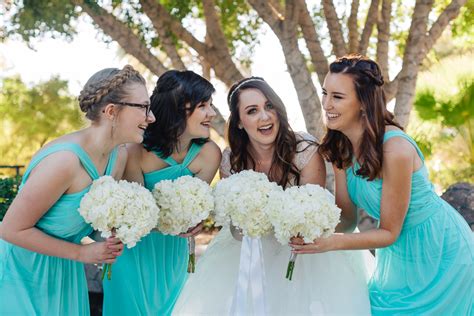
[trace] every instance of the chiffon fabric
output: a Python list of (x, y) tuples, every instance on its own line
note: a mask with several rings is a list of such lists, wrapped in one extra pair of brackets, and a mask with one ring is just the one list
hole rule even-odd
[[(474, 315), (474, 243), (473, 234), (466, 222), (457, 211), (435, 193), (429, 180), (426, 167), (424, 165), (412, 174), (411, 193), (408, 211), (399, 237), (395, 243), (388, 247), (376, 250), (376, 270), (369, 284), (370, 297), (373, 315)], [(370, 216), (379, 219), (383, 179), (369, 181), (356, 175), (352, 167), (346, 170), (348, 191), (351, 199), (356, 205), (367, 211)], [(421, 159), (424, 160), (422, 153), (414, 141), (402, 131), (393, 130), (385, 133), (384, 142), (394, 137), (402, 137), (411, 143), (416, 149)], [(355, 163), (356, 171), (359, 166)]]
[[(89, 306), (86, 277), (83, 263), (67, 259), (40, 254), (12, 244), (0, 239), (0, 315), (89, 315)], [(62, 195), (40, 219), (34, 226), (52, 237), (79, 244), (82, 238), (89, 235), (93, 230), (91, 226), (86, 223), (78, 211), (81, 199), (91, 186), (89, 186), (79, 192)], [(99, 178), (99, 174), (89, 155), (76, 143), (59, 143), (41, 150), (32, 160), (23, 177), (20, 189), (26, 182), (31, 172), (45, 157), (60, 151), (70, 151), (77, 155), (83, 167), (87, 172), (92, 180)], [(110, 155), (105, 174), (110, 175), (114, 167), (117, 156), (117, 149), (114, 149)]]
[[(125, 248), (123, 253), (113, 265), (113, 279), (103, 281), (104, 294), (103, 316), (125, 315), (167, 315), (171, 313), (187, 277), (188, 253), (187, 239), (177, 236), (165, 235), (157, 231), (154, 231), (142, 239), (136, 246), (130, 249)], [(144, 174), (145, 187), (151, 191), (157, 183), (163, 180), (171, 180), (187, 175), (194, 175), (187, 167), (199, 153), (203, 146), (193, 142), (185, 158), (181, 164), (169, 157), (164, 157), (158, 152), (154, 153), (170, 166), (163, 169)]]

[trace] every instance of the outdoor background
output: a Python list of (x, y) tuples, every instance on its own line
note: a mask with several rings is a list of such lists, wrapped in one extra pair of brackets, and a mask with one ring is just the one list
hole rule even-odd
[(378, 61), (386, 79), (385, 87), (391, 111), (422, 148), (436, 191), (440, 194), (455, 183), (474, 183), (474, 49), (474, 0), (441, 1), (359, 0), (287, 1), (229, 0), (175, 1), (168, 0), (92, 1), (80, 0), (30, 1), (7, 0), (0, 2), (0, 201), (0, 221), (15, 194), (19, 177), (33, 154), (51, 139), (87, 125), (75, 99), (83, 85), (92, 74), (105, 67), (121, 67), (130, 63), (146, 76), (150, 93), (159, 75), (169, 69), (191, 69), (209, 79), (218, 88), (213, 101), (219, 111), (212, 138), (224, 149), (224, 122), (228, 115), (226, 96), (229, 86), (238, 79), (251, 75), (264, 77), (285, 102), (293, 130), (306, 130), (318, 137), (325, 133), (321, 118), (320, 90), (328, 65), (335, 57), (351, 52), (360, 52)]

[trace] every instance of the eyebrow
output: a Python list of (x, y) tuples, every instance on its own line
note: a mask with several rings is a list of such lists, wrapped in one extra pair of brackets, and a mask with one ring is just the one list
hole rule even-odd
[[(333, 94), (338, 95), (344, 95), (344, 96), (347, 94), (340, 92), (333, 92)], [(324, 88), (322, 88), (322, 91), (326, 93), (327, 93), (327, 90)]]
[(254, 107), (258, 107), (258, 105), (254, 104), (249, 104), (251, 105), (248, 105), (243, 109), (246, 110), (249, 108)]

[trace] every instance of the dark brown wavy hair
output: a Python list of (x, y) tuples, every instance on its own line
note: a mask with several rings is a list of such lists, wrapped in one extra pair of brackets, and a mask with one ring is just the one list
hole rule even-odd
[[(187, 71), (169, 70), (161, 75), (158, 80), (151, 96), (151, 109), (156, 119), (154, 123), (150, 124), (145, 131), (143, 145), (149, 151), (158, 151), (162, 156), (166, 157), (170, 156), (177, 147), (180, 137), (186, 129), (187, 119), (194, 111), (199, 104), (210, 100), (215, 89), (209, 81), (192, 71)], [(203, 144), (208, 140), (206, 139), (193, 139), (191, 143)]]
[(264, 79), (259, 77), (250, 77), (242, 80), (234, 84), (231, 88), (228, 94), (228, 101), (230, 112), (227, 135), (231, 151), (230, 157), (231, 167), (231, 173), (235, 173), (249, 169), (255, 170), (256, 164), (255, 159), (249, 150), (250, 143), (248, 135), (245, 130), (238, 127), (240, 121), (239, 108), (239, 96), (242, 91), (248, 89), (258, 89), (267, 99), (273, 105), (280, 123), (280, 127), (275, 142), (275, 149), (270, 170), (268, 176), (270, 180), (275, 182), (284, 187), (288, 184), (292, 178), (297, 186), (300, 181), (300, 171), (293, 162), (297, 149), (297, 144), (301, 141), (297, 141), (295, 134), (289, 125), (287, 115), (284, 104), (280, 98)]
[[(361, 113), (363, 132), (360, 148), (357, 160), (361, 162), (360, 168), (356, 171), (357, 175), (373, 180), (379, 176), (382, 168), (383, 154), (383, 139), (386, 125), (394, 125), (401, 129), (403, 128), (394, 121), (394, 115), (387, 110), (386, 105), (386, 98), (383, 88), (384, 80), (379, 67), (376, 62), (364, 56), (356, 54), (351, 54), (339, 58), (329, 65), (329, 69), (330, 73), (338, 73), (348, 75), (352, 77), (357, 97), (361, 105)], [(321, 155), (327, 160), (341, 169), (349, 167), (353, 164), (353, 148), (351, 143), (347, 137), (340, 131), (329, 129), (326, 134), (318, 150)]]

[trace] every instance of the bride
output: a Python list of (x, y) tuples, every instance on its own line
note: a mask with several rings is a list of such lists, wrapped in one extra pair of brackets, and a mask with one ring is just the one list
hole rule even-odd
[[(260, 77), (250, 77), (237, 82), (229, 91), (228, 100), (230, 111), (228, 135), (230, 147), (224, 150), (220, 170), (222, 178), (243, 170), (250, 169), (267, 174), (270, 180), (284, 187), (310, 183), (324, 186), (326, 173), (322, 157), (318, 154), (315, 139), (307, 133), (294, 133), (289, 125), (284, 105), (272, 88)], [(369, 251), (341, 251), (298, 257), (292, 281), (286, 279), (285, 274), (290, 254), (290, 247), (279, 244), (273, 236), (269, 235), (262, 238), (264, 281), (264, 294), (267, 315), (370, 315), (367, 282), (374, 260)], [(223, 227), (221, 231), (211, 243), (203, 256), (198, 262), (195, 274), (190, 274), (173, 312), (174, 315), (228, 315), (233, 313), (233, 300), (239, 278), (239, 267), (241, 244), (241, 236), (235, 227)], [(245, 306), (240, 306), (246, 315), (258, 314), (254, 311), (253, 294), (248, 290)]]

